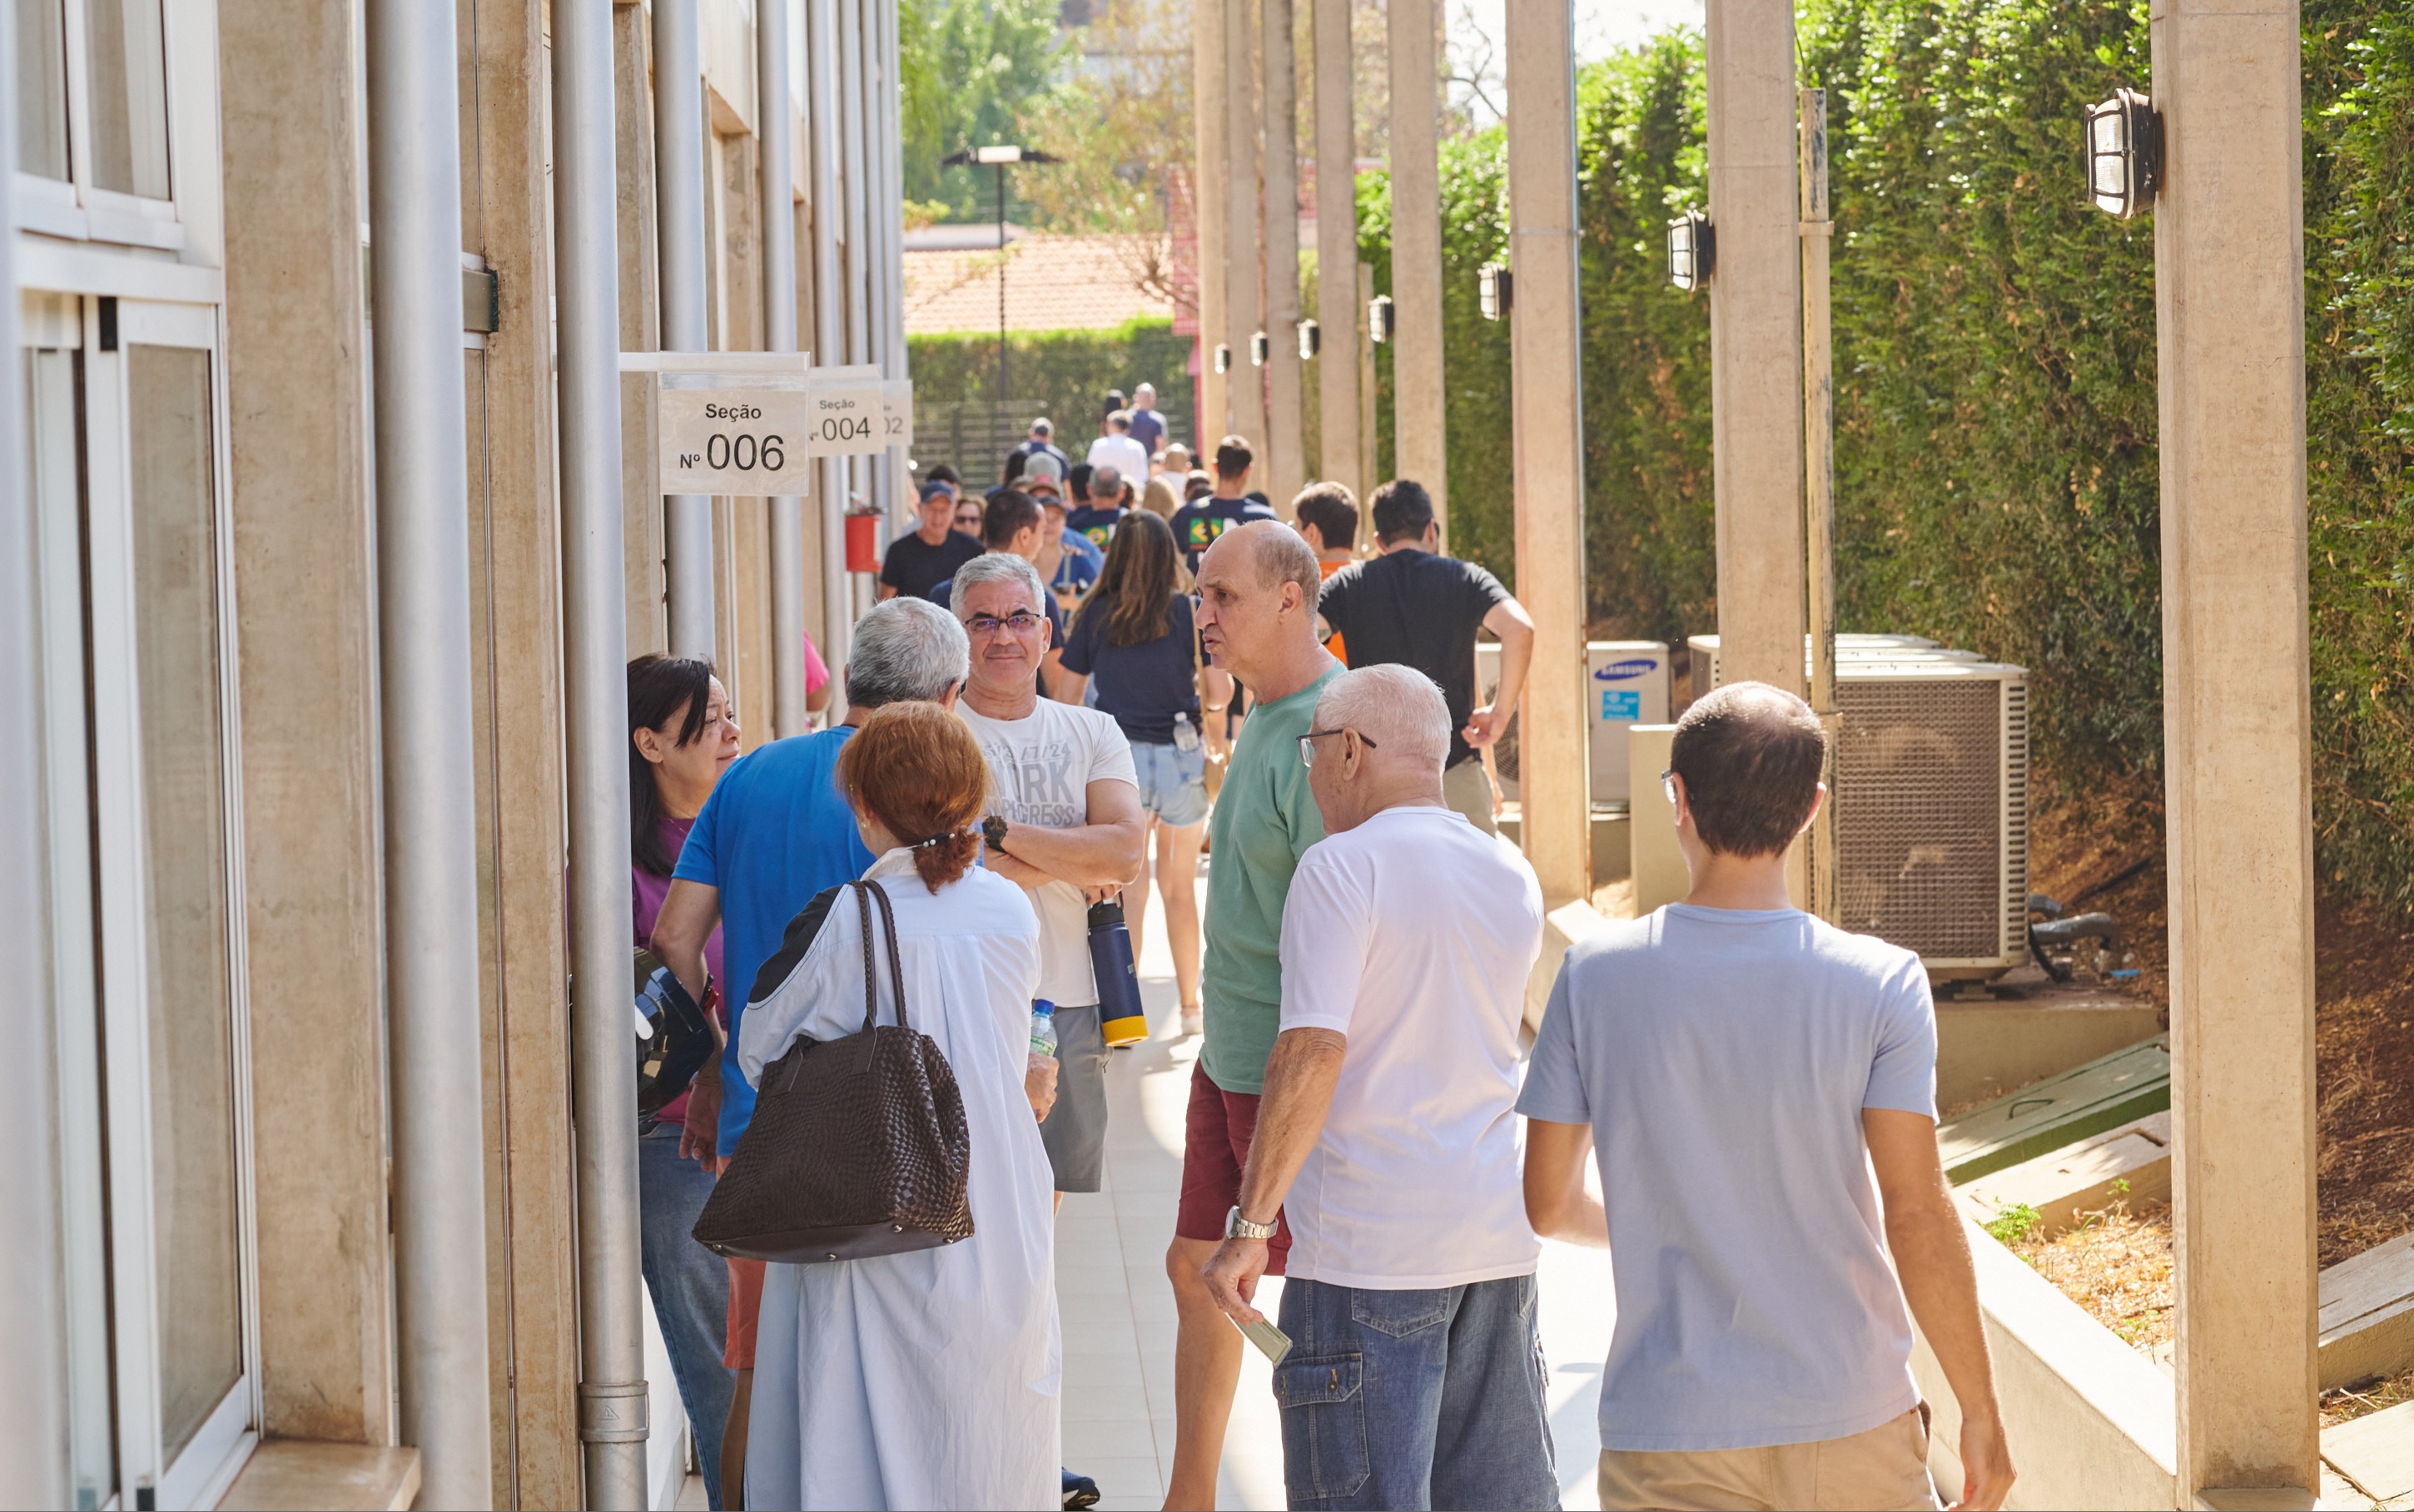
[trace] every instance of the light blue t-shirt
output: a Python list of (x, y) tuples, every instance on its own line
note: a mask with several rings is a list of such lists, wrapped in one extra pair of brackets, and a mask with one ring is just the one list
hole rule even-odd
[(1532, 1049), (1518, 1110), (1535, 1119), (1592, 1125), (1607, 1215), (1617, 1313), (1599, 1405), (1602, 1446), (1620, 1450), (1718, 1450), (1822, 1441), (1874, 1429), (1916, 1405), (1909, 1312), (1885, 1253), (1882, 1219), (1859, 1117), (1866, 1107), (1934, 1115), (1935, 1018), (1925, 971), (1913, 952), (1834, 928), (1798, 911), (1742, 912), (1676, 904), (1602, 931), (1568, 951)]
[(728, 1156), (751, 1120), (756, 1093), (738, 1065), (737, 1049), (744, 1008), (762, 965), (778, 950), (787, 926), (819, 892), (858, 878), (873, 862), (833, 776), (839, 750), (854, 730), (844, 727), (770, 742), (741, 757), (722, 776), (693, 823), (674, 870), (674, 878), (707, 884), (718, 889), (727, 978), (723, 984), (728, 1038), (723, 1060), (723, 1097), (718, 1132), (720, 1155)]

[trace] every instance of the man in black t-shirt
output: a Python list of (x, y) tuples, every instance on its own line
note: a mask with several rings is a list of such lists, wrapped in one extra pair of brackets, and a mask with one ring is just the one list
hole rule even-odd
[(1246, 497), (1246, 483), (1254, 459), (1247, 441), (1237, 435), (1224, 437), (1214, 454), (1215, 487), (1212, 496), (1176, 508), (1170, 520), (1178, 549), (1184, 554), (1185, 565), (1195, 577), (1200, 557), (1217, 537), (1238, 525), (1278, 518), (1272, 509)]
[[(1443, 782), (1446, 801), (1487, 833), (1495, 831), (1490, 785), (1478, 753), (1498, 737), (1517, 705), (1532, 655), (1535, 625), (1527, 613), (1488, 570), (1438, 554), (1438, 529), (1428, 493), (1417, 482), (1400, 479), (1379, 487), (1373, 497), (1371, 512), (1382, 556), (1342, 568), (1324, 583), (1319, 613), (1344, 642), (1349, 668), (1392, 662), (1412, 666), (1433, 679), (1443, 692), (1454, 731)], [(1489, 629), (1501, 644), (1501, 670), (1498, 692), (1490, 704), (1476, 706), (1475, 645), (1477, 629)]]
[(982, 554), (982, 543), (952, 528), (956, 498), (945, 482), (934, 481), (924, 483), (919, 503), (920, 525), (916, 532), (893, 540), (885, 556), (876, 586), (879, 600), (896, 597), (927, 597), (934, 586), (950, 578), (959, 567)]

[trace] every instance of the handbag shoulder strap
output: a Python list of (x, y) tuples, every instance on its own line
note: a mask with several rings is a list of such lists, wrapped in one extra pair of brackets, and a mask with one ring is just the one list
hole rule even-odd
[(865, 987), (866, 1014), (863, 1032), (869, 1035), (876, 1026), (877, 1005), (877, 978), (874, 966), (870, 893), (872, 884), (857, 882), (851, 884), (857, 897)]
[(873, 901), (878, 905), (901, 1027), (908, 1027), (906, 1001), (900, 951), (891, 902), (879, 882), (865, 881), (857, 882), (859, 902), (863, 908), (864, 951), (868, 1002), (872, 1003), (867, 1022), (868, 1030), (876, 1019), (876, 993), (870, 912)]

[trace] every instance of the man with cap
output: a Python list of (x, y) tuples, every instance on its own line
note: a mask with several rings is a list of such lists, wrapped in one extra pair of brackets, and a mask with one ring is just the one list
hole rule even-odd
[(893, 541), (886, 553), (877, 585), (877, 595), (882, 601), (894, 597), (927, 598), (936, 585), (950, 578), (959, 568), (982, 553), (982, 542), (952, 527), (957, 500), (946, 482), (934, 480), (922, 484), (918, 509), (920, 524), (916, 531)]
[(1071, 465), (1066, 453), (1054, 444), (1052, 422), (1046, 417), (1039, 417), (1031, 423), (1026, 440), (1015, 450), (1028, 456), (1045, 455), (1053, 458), (1056, 466), (1055, 475), (1061, 479), (1065, 469)]

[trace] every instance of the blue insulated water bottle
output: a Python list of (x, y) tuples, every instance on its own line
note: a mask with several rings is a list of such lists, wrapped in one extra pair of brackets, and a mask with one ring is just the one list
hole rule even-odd
[(1092, 905), (1088, 911), (1088, 941), (1099, 1000), (1099, 1015), (1102, 1037), (1107, 1046), (1117, 1047), (1145, 1041), (1148, 1031), (1125, 912), (1119, 898)]

